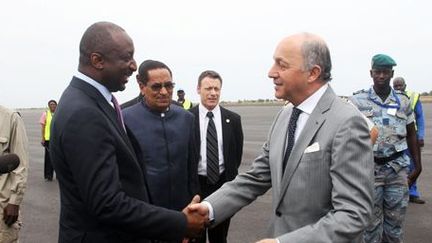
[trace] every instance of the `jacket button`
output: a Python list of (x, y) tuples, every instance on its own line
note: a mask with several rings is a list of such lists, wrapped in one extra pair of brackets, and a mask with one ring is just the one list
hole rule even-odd
[(277, 217), (281, 217), (282, 214), (280, 213), (282, 212), (276, 211), (276, 213), (275, 213)]

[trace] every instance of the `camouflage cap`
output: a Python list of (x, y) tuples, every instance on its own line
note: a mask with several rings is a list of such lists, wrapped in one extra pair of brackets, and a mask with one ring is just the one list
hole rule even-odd
[(397, 65), (395, 61), (389, 56), (384, 54), (377, 54), (372, 57), (372, 68), (392, 68), (392, 67)]

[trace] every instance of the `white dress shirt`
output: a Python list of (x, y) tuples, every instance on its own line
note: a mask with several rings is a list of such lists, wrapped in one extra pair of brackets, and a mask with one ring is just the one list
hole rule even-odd
[[(306, 124), (312, 112), (315, 108), (319, 101), (322, 96), (327, 89), (329, 85), (327, 83), (324, 85), (300, 104), (296, 107), (302, 111), (302, 114), (301, 112), (297, 121), (297, 125), (295, 133), (295, 142), (297, 142), (298, 138)], [(288, 135), (287, 138), (288, 140)]]
[(114, 108), (114, 104), (112, 102), (112, 95), (110, 91), (103, 85), (93, 79), (82, 73), (78, 71), (74, 76), (84, 81), (97, 89), (112, 107)]
[[(200, 135), (201, 144), (200, 149), (200, 157), (198, 167), (198, 174), (203, 176), (207, 176), (207, 156), (206, 154), (207, 146), (206, 142), (207, 130), (209, 119), (207, 116), (209, 110), (200, 103), (198, 107), (199, 113)], [(214, 116), (213, 119), (216, 128), (218, 143), (219, 165), (219, 169), (220, 175), (225, 169), (224, 165), (223, 152), (222, 126), (222, 121), (220, 107), (218, 104), (213, 110), (211, 110)]]

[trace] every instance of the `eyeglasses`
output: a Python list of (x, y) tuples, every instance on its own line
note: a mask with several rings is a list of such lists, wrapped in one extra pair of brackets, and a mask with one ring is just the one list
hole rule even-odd
[(162, 88), (164, 88), (168, 91), (172, 91), (175, 85), (175, 83), (173, 82), (168, 82), (164, 83), (157, 83), (153, 84), (150, 86), (151, 90), (155, 92), (159, 92)]

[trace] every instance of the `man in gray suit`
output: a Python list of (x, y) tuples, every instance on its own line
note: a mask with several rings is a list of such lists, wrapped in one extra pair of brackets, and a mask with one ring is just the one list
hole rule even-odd
[(273, 207), (269, 237), (258, 242), (303, 242), (307, 243), (314, 242), (361, 242), (363, 232), (370, 220), (373, 206), (373, 165), (372, 148), (367, 125), (358, 110), (338, 97), (328, 83), (331, 79), (331, 60), (327, 44), (319, 37), (308, 33), (301, 33), (283, 39), (276, 48), (274, 55), (274, 63), (269, 72), (268, 76), (273, 79), (276, 97), (291, 102), (277, 114), (261, 153), (254, 161), (250, 170), (237, 176), (233, 181), (226, 184), (199, 204), (190, 205), (189, 209), (208, 213), (211, 220), (210, 226), (215, 225), (229, 217), (267, 191), (272, 187)]

